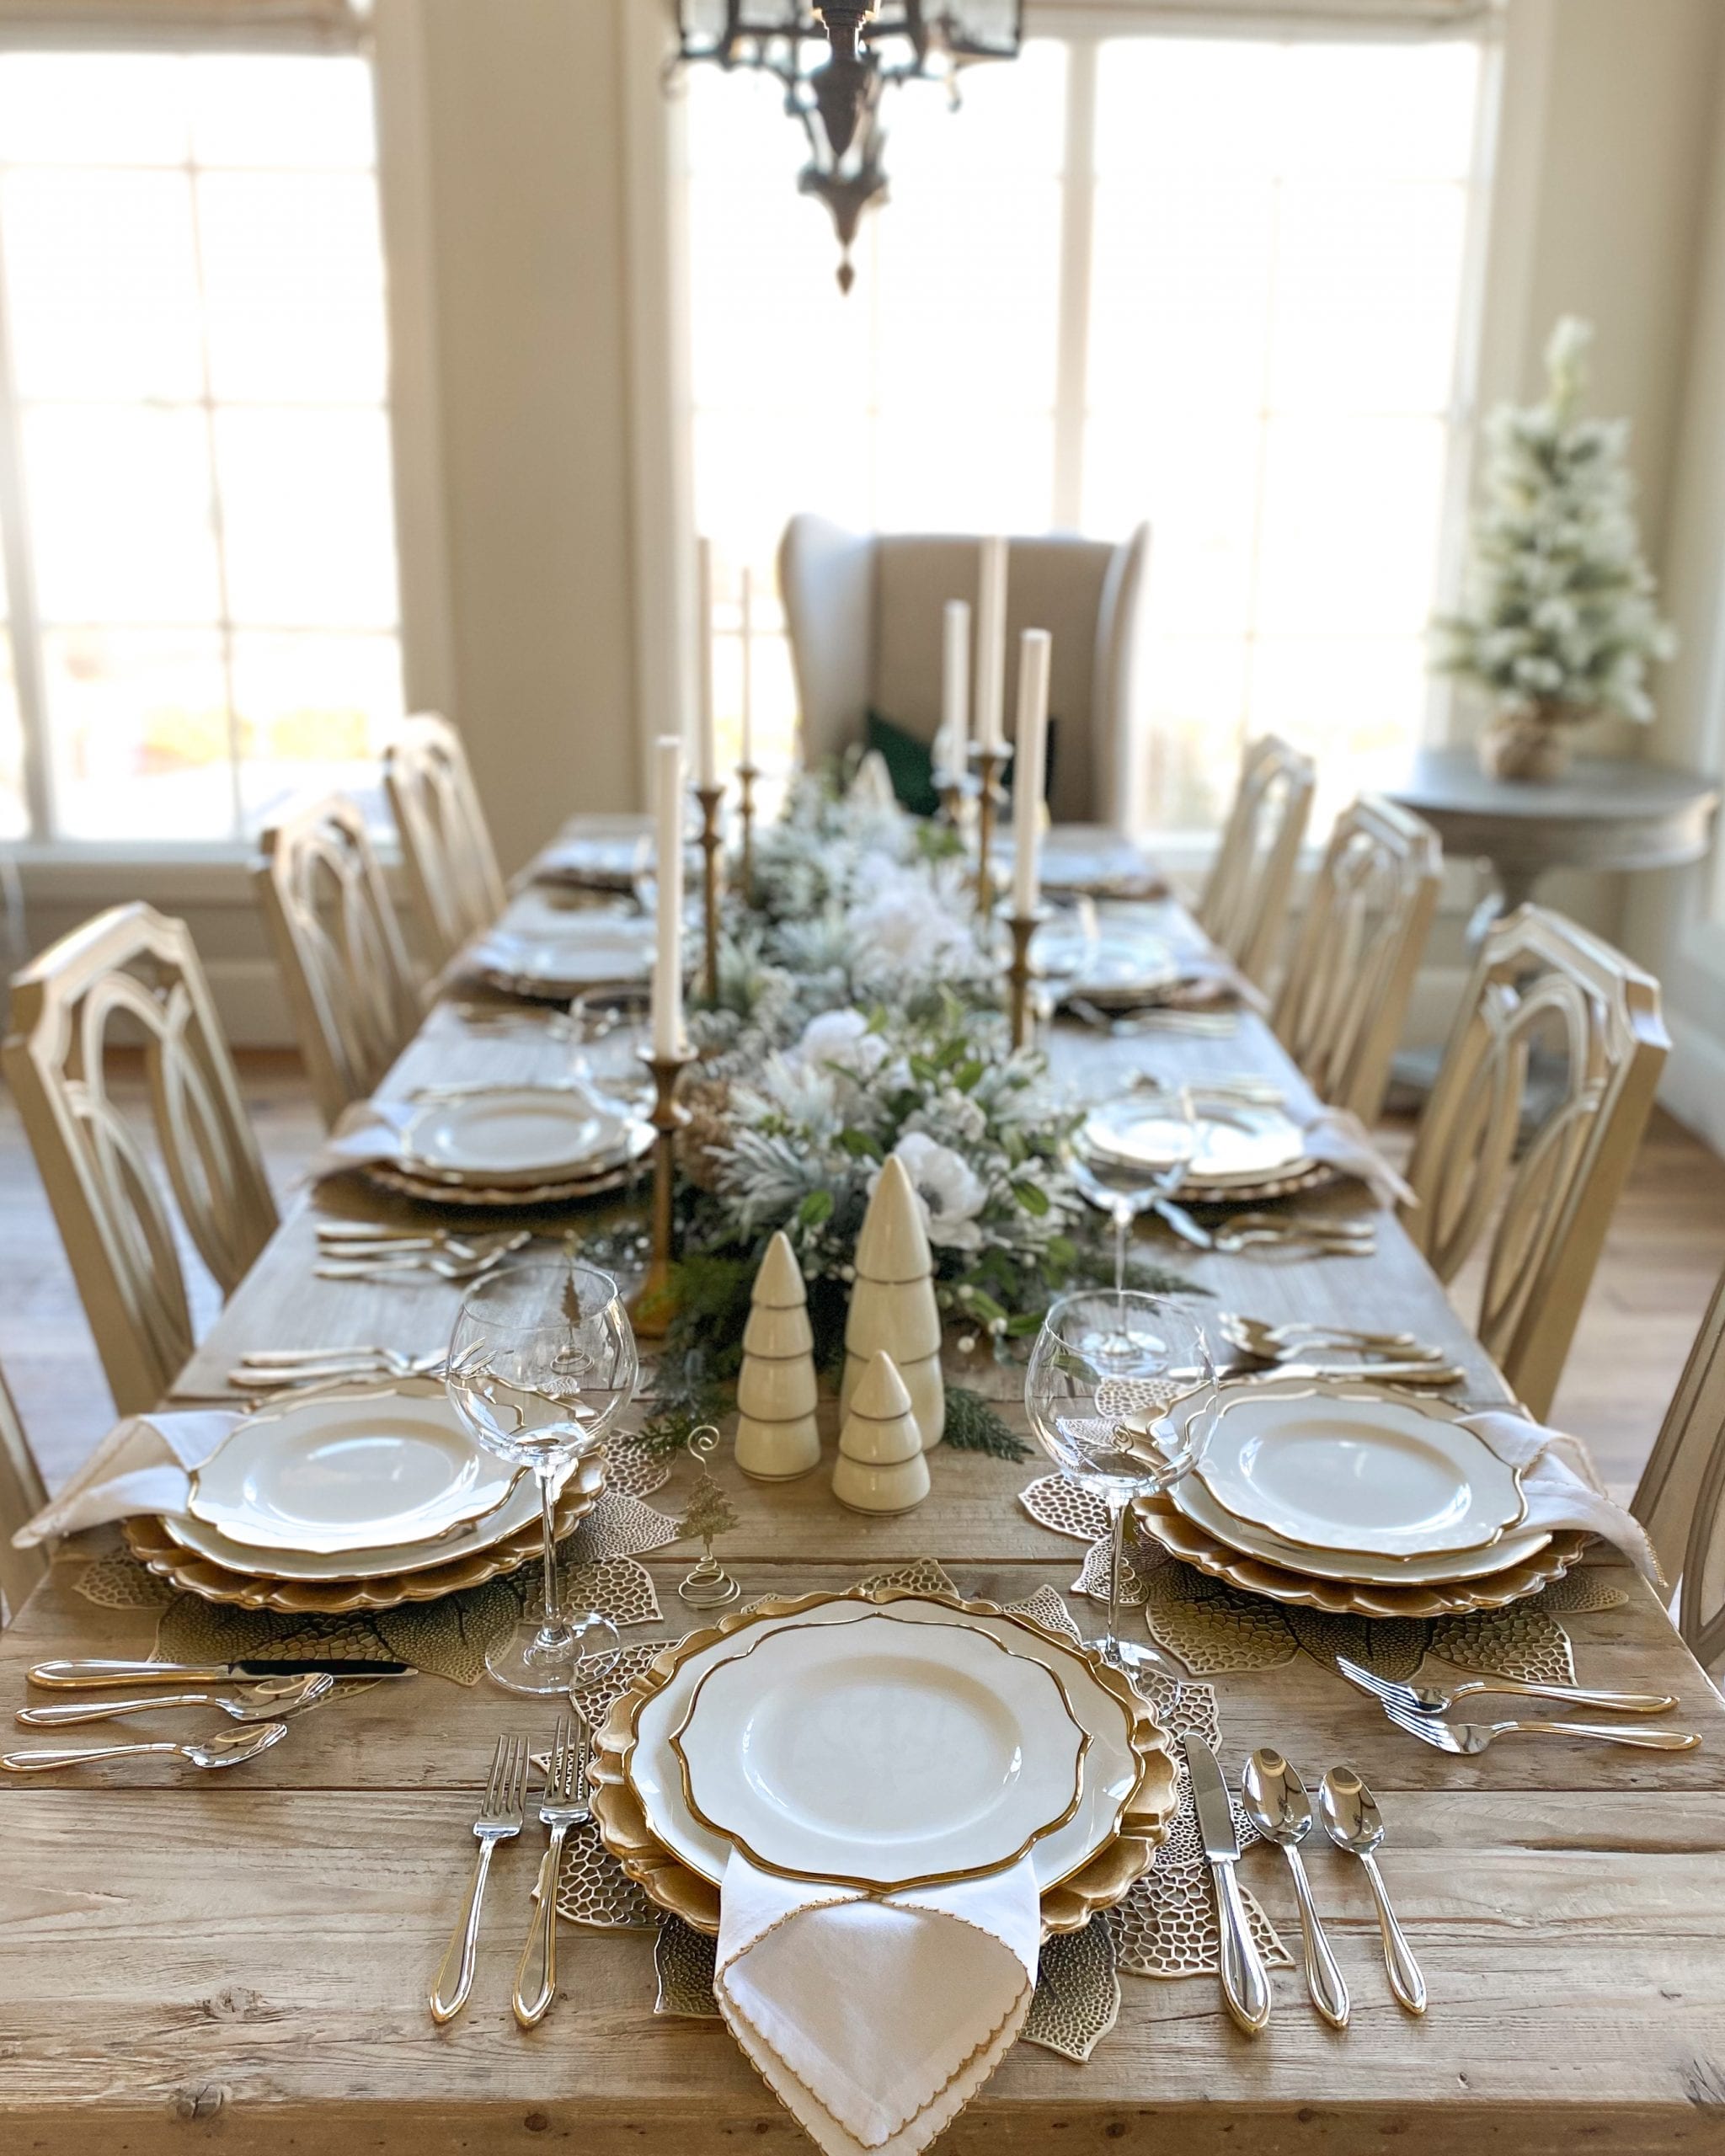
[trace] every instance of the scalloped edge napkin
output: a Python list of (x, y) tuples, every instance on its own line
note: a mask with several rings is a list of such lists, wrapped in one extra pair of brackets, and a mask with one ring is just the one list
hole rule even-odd
[(916, 2156), (970, 2100), (1014, 2043), (1033, 2003), (1040, 1948), (1040, 1912), (1032, 1856), (981, 1879), (884, 1896), (768, 1875), (733, 1850), (722, 1882), (720, 1927), (713, 1989), (722, 2015), (746, 2056), (826, 2156)]

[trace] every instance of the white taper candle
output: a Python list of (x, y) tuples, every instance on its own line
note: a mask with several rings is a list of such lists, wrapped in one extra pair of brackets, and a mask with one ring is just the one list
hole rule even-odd
[(1023, 631), (1020, 642), (1017, 728), (1013, 768), (1014, 838), (1013, 905), (1015, 915), (1024, 919), (1035, 912), (1039, 892), (1039, 861), (1045, 779), (1051, 637), (1046, 630), (1033, 628)]
[(681, 741), (674, 735), (658, 738), (654, 755), (657, 879), (656, 955), (651, 989), (651, 1025), (654, 1054), (665, 1059), (681, 1054), (683, 1044), (681, 947), (683, 895), (684, 756)]
[(967, 601), (952, 599), (944, 608), (942, 740), (943, 771), (953, 776), (962, 776), (968, 765), (970, 610)]
[(740, 741), (740, 764), (745, 768), (752, 765), (753, 671), (752, 667), (752, 572), (745, 564), (740, 571), (740, 651), (741, 671)]
[(697, 721), (697, 771), (699, 784), (708, 790), (717, 784), (717, 756), (713, 656), (713, 552), (711, 541), (702, 536), (697, 542), (697, 607), (698, 702)]
[(1001, 536), (984, 536), (980, 544), (976, 670), (977, 738), (981, 749), (998, 752), (1004, 747), (1003, 717), (1007, 622), (1007, 542)]

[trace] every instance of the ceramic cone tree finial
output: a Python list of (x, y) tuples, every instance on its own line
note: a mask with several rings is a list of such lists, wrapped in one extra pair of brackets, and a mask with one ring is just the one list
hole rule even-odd
[(738, 1386), (739, 1421), (734, 1449), (738, 1467), (757, 1480), (786, 1480), (808, 1473), (820, 1462), (820, 1443), (815, 1418), (817, 1385), (804, 1282), (787, 1235), (779, 1231), (771, 1240), (753, 1285)]
[(945, 1401), (940, 1359), (942, 1327), (932, 1282), (932, 1258), (919, 1199), (901, 1158), (888, 1157), (871, 1196), (856, 1247), (854, 1285), (847, 1318), (841, 1412), (849, 1414), (864, 1368), (883, 1349), (891, 1356), (911, 1400), (925, 1451), (939, 1444), (944, 1428)]
[(882, 1349), (862, 1367), (841, 1434), (833, 1481), (834, 1493), (847, 1507), (862, 1512), (897, 1513), (910, 1509), (929, 1493), (930, 1478), (910, 1392), (890, 1354)]

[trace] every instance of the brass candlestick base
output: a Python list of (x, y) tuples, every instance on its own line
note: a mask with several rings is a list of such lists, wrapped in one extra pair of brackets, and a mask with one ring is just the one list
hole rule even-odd
[(1008, 969), (1011, 1039), (1014, 1050), (1029, 1046), (1033, 1032), (1030, 987), (1036, 976), (1030, 962), (1030, 946), (1036, 931), (1049, 916), (1046, 909), (1038, 909), (1027, 916), (1014, 913), (1008, 921), (1012, 942), (1012, 953)]
[(628, 1306), (638, 1337), (649, 1339), (664, 1338), (673, 1313), (670, 1289), (670, 1271), (674, 1251), (675, 1143), (688, 1113), (674, 1099), (681, 1070), (696, 1058), (686, 1048), (670, 1058), (648, 1052), (641, 1057), (652, 1075), (656, 1094), (650, 1119), (655, 1132), (651, 1251), (647, 1273)]
[(998, 778), (1006, 761), (1005, 750), (978, 747), (971, 751), (979, 770), (977, 797), (978, 857), (977, 876), (977, 911), (985, 931), (992, 915), (995, 894), (991, 857), (997, 811), (1003, 798)]
[(710, 1000), (717, 1001), (718, 987), (719, 875), (721, 839), (719, 813), (724, 797), (723, 787), (697, 787), (695, 790), (702, 814), (704, 952), (704, 992)]
[(759, 769), (748, 761), (737, 766), (736, 774), (739, 787), (740, 835), (740, 880), (742, 894), (746, 904), (752, 894), (753, 878), (754, 784), (761, 774)]

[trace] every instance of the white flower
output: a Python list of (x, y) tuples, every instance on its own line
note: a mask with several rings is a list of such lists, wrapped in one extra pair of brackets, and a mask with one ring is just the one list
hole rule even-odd
[(868, 1081), (879, 1070), (888, 1054), (886, 1043), (879, 1033), (870, 1030), (868, 1019), (858, 1010), (846, 1008), (821, 1012), (809, 1022), (791, 1054), (800, 1064), (835, 1067), (856, 1081)]
[(893, 1150), (908, 1173), (921, 1203), (930, 1241), (951, 1248), (968, 1251), (980, 1248), (983, 1234), (976, 1218), (987, 1197), (985, 1186), (962, 1156), (922, 1132), (910, 1132), (901, 1137)]

